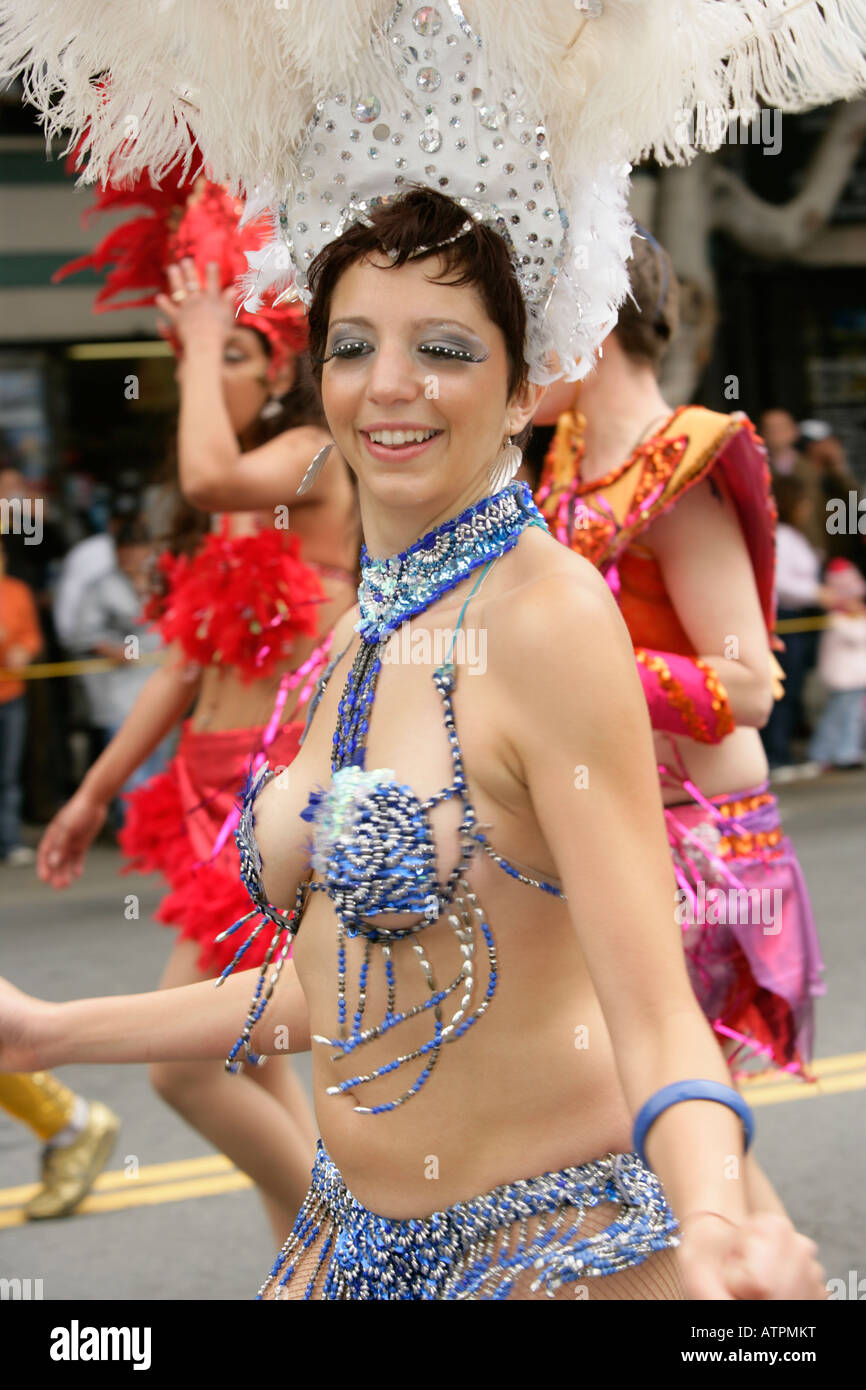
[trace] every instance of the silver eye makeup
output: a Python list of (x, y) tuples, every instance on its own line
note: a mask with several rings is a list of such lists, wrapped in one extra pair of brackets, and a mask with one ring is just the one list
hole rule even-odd
[(474, 352), (465, 346), (461, 346), (441, 344), (425, 344), (420, 347), (419, 351), (428, 355), (446, 360), (450, 360), (473, 363), (479, 363), (485, 361), (489, 355), (487, 352), (480, 354)]
[[(444, 362), (450, 361), (476, 364), (486, 361), (490, 352), (474, 350), (467, 345), (436, 343), (422, 343), (417, 348), (417, 352)], [(333, 359), (343, 359), (354, 360), (367, 355), (376, 349), (368, 341), (351, 339), (335, 343), (327, 356), (313, 359), (322, 365)]]
[(372, 350), (372, 345), (363, 340), (343, 340), (332, 347), (330, 353), (320, 358), (313, 358), (322, 365), (334, 358), (345, 358), (352, 359), (363, 355)]

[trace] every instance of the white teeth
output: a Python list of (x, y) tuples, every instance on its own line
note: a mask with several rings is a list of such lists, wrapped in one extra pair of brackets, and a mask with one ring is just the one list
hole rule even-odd
[(417, 442), (424, 442), (438, 432), (434, 430), (417, 430), (385, 430), (368, 433), (371, 441), (390, 447), (398, 447)]

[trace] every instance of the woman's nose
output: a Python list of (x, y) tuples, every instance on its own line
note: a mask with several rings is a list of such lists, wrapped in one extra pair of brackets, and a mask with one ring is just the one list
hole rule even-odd
[(383, 403), (415, 400), (422, 388), (418, 368), (404, 348), (396, 344), (392, 345), (382, 344), (375, 354), (368, 382), (368, 398)]

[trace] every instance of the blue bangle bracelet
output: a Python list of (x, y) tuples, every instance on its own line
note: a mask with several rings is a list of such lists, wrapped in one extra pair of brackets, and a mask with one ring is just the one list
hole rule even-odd
[(726, 1105), (738, 1114), (744, 1125), (745, 1151), (749, 1149), (754, 1133), (754, 1121), (751, 1109), (738, 1092), (731, 1087), (709, 1080), (696, 1079), (676, 1082), (662, 1088), (651, 1096), (642, 1107), (634, 1121), (633, 1146), (643, 1162), (650, 1167), (644, 1149), (645, 1139), (650, 1128), (658, 1117), (672, 1105), (689, 1100), (710, 1100)]

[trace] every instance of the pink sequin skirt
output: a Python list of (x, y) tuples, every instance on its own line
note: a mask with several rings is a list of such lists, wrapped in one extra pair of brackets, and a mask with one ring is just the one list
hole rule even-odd
[(730, 1042), (727, 1050), (734, 1069), (743, 1072), (774, 1066), (804, 1074), (813, 1053), (815, 997), (824, 993), (823, 967), (815, 924), (802, 871), (791, 843), (781, 828), (777, 801), (766, 784), (749, 790), (666, 807), (665, 815), (677, 881), (676, 917), (683, 930), (688, 969), (697, 998), (719, 1037)]

